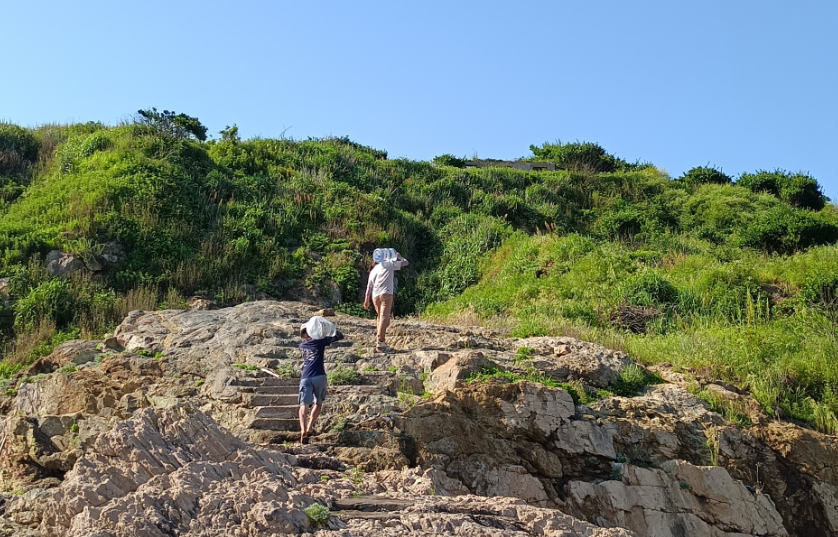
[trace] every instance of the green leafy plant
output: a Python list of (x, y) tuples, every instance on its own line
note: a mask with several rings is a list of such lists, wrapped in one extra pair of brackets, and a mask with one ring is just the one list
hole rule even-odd
[(678, 179), (682, 183), (693, 186), (705, 184), (717, 184), (722, 185), (732, 183), (732, 178), (722, 172), (712, 167), (695, 167), (691, 169)]
[(250, 364), (240, 363), (235, 363), (237, 364), (233, 364), (233, 367), (243, 370), (250, 371), (256, 371), (260, 369), (258, 366)]
[(519, 347), (516, 352), (514, 359), (515, 362), (519, 362), (533, 359), (536, 351), (536, 349), (529, 347)]
[(314, 527), (328, 525), (330, 516), (329, 509), (321, 504), (315, 503), (305, 508), (304, 511), (310, 522)]
[(620, 371), (618, 378), (609, 388), (616, 395), (627, 397), (634, 396), (651, 384), (659, 384), (663, 382), (659, 375), (650, 372), (638, 364), (634, 363), (630, 363)]
[(329, 385), (348, 385), (360, 383), (361, 378), (360, 374), (354, 369), (353, 369), (340, 366), (327, 373), (327, 377)]
[(299, 378), (300, 373), (296, 371), (291, 363), (287, 362), (281, 362), (275, 369), (276, 372), (280, 379), (286, 379)]

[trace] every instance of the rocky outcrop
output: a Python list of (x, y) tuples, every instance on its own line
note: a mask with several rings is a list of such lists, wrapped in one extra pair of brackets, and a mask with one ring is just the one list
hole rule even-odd
[[(570, 338), (506, 338), (483, 328), (443, 326), (414, 320), (397, 320), (387, 334), (395, 354), (375, 353), (374, 322), (337, 313), (333, 318), (347, 338), (326, 350), (327, 369), (351, 379), (348, 385), (332, 386), (312, 445), (297, 445), (294, 382), (268, 377), (260, 367), (287, 376), (300, 367), (298, 328), (317, 308), (298, 303), (258, 301), (231, 308), (134, 312), (104, 342), (66, 342), (9, 383), (0, 397), (0, 491), (0, 518), (0, 535), (204, 535), (238, 531), (242, 536), (316, 532), (321, 535), (451, 535), (838, 536), (838, 444), (834, 437), (770, 418), (747, 394), (728, 385), (661, 365), (655, 370), (666, 381), (621, 398), (607, 393), (631, 362), (624, 354)], [(693, 393), (724, 402), (754, 425), (743, 428), (729, 422)], [(314, 503), (342, 513), (316, 529), (303, 511)], [(504, 372), (488, 380), (469, 382), (473, 373)], [(563, 389), (529, 381), (509, 382), (508, 378), (535, 378)]]
[[(326, 515), (317, 535), (425, 535), (431, 533), (446, 535), (468, 535), (629, 537), (633, 534), (621, 529), (603, 529), (556, 511), (530, 507), (519, 500), (478, 498), (465, 495), (453, 503), (438, 497), (465, 490), (459, 484), (431, 471), (385, 472), (369, 478), (295, 468), (296, 457), (248, 445), (217, 426), (208, 416), (184, 406), (167, 410), (143, 410), (133, 419), (118, 424), (102, 435), (54, 490), (32, 489), (6, 510), (6, 520), (0, 530), (80, 537), (94, 535), (126, 536), (203, 535), (234, 531), (236, 535), (255, 536), (296, 534), (317, 529), (316, 520), (305, 511), (315, 505), (341, 507), (340, 499), (361, 495), (373, 490), (386, 493), (387, 500), (372, 498), (367, 504), (395, 509), (384, 516), (364, 516), (364, 511), (346, 512), (345, 519)], [(342, 507), (361, 505), (350, 501)]]

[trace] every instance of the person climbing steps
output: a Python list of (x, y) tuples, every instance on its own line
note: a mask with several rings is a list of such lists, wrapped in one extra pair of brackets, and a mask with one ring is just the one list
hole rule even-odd
[[(376, 249), (373, 255), (374, 265), (369, 275), (364, 304), (364, 308), (368, 310), (372, 302), (377, 314), (376, 351), (391, 354), (395, 350), (386, 343), (386, 331), (390, 323), (395, 289), (394, 276), (394, 271), (399, 270), (410, 263), (398, 253), (389, 249)], [(395, 253), (394, 259), (389, 259), (385, 254), (385, 250)]]
[[(299, 388), (299, 402), (300, 442), (304, 445), (314, 432), (314, 425), (321, 412), (327, 393), (327, 379), (324, 363), (325, 348), (332, 343), (344, 339), (343, 335), (333, 323), (319, 316), (315, 316), (300, 327), (300, 335), (301, 341), (299, 348), (302, 354), (303, 364)], [(310, 415), (306, 418), (310, 409)]]

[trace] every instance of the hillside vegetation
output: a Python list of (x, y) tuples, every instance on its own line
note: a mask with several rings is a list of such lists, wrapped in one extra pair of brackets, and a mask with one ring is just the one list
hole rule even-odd
[[(8, 277), (8, 297), (0, 313), (5, 349), (0, 375), (5, 378), (67, 338), (104, 335), (132, 309), (185, 307), (188, 297), (201, 294), (225, 305), (263, 296), (335, 303), (341, 311), (364, 315), (359, 303), (374, 247), (394, 246), (412, 262), (399, 276), (398, 312), (486, 324), (523, 336), (567, 333), (623, 349), (643, 363), (668, 362), (748, 388), (771, 413), (808, 422), (829, 433), (838, 429), (838, 368), (835, 364), (838, 302), (838, 213), (822, 194), (817, 181), (805, 174), (761, 170), (733, 179), (715, 168), (699, 167), (676, 179), (650, 164), (625, 162), (592, 143), (549, 143), (531, 147), (531, 160), (556, 162), (556, 172), (527, 172), (504, 168), (463, 169), (464, 160), (447, 154), (428, 162), (387, 159), (386, 152), (359, 145), (346, 138), (240, 140), (235, 126), (224, 129), (217, 140), (206, 141), (206, 130), (195, 117), (153, 110), (139, 112), (134, 122), (112, 127), (94, 123), (26, 128), (0, 123), (0, 277)], [(103, 269), (60, 279), (46, 272), (46, 254), (58, 248)], [(116, 251), (116, 263), (101, 263), (105, 251)]]

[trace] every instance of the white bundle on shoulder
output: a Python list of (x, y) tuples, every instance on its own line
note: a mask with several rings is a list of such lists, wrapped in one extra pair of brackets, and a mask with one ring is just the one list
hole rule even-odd
[(321, 339), (327, 337), (332, 337), (336, 335), (337, 329), (335, 324), (321, 316), (314, 316), (301, 326), (301, 332), (304, 328), (308, 336), (315, 340)]

